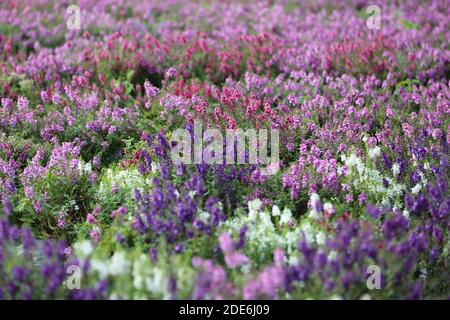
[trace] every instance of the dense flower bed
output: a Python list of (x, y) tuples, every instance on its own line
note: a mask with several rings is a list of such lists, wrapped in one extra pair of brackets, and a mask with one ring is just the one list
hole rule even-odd
[[(80, 29), (67, 27), (69, 1), (3, 0), (0, 6), (0, 299), (260, 299), (391, 299), (450, 298), (449, 98), (450, 70), (450, 8), (446, 0), (379, 1), (381, 28), (368, 28), (367, 1), (191, 1), (77, 0), (81, 14)], [(262, 163), (182, 163), (174, 160), (171, 153), (178, 145), (172, 138), (177, 128), (193, 133), (196, 120), (221, 132), (231, 129), (266, 129), (279, 131), (279, 169), (271, 175), (262, 174)]]

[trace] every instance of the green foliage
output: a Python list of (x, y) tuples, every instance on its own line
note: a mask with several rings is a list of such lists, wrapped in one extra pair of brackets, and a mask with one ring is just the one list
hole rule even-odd
[[(92, 184), (85, 175), (75, 179), (50, 173), (48, 173), (42, 178), (37, 180), (33, 185), (34, 191), (33, 201), (21, 197), (14, 209), (14, 214), (13, 218), (23, 224), (30, 226), (38, 237), (43, 238), (63, 239), (70, 242), (77, 238), (76, 229), (77, 224), (82, 223), (95, 201)], [(62, 213), (65, 217), (66, 225), (62, 228), (58, 226), (58, 218)], [(33, 203), (37, 202), (41, 204), (42, 211), (37, 213)]]
[(400, 22), (405, 29), (410, 30), (419, 30), (420, 28), (421, 27), (417, 24), (409, 21), (405, 19), (401, 19)]

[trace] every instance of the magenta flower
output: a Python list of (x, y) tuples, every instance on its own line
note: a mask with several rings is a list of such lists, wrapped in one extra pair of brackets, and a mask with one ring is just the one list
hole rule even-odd
[(243, 254), (239, 252), (233, 252), (225, 254), (225, 261), (228, 267), (230, 268), (234, 268), (249, 263), (249, 259)]
[(166, 78), (168, 79), (174, 77), (176, 74), (176, 69), (172, 67), (170, 67), (166, 72)]
[(89, 224), (96, 224), (97, 222), (97, 221), (96, 217), (92, 214), (89, 213), (86, 218), (86, 223)]
[(218, 239), (219, 241), (219, 245), (221, 249), (224, 253), (228, 253), (233, 251), (233, 243), (231, 237), (228, 233), (225, 232), (221, 234)]
[(94, 226), (92, 230), (90, 232), (90, 237), (96, 242), (98, 242), (100, 239), (100, 230), (98, 226)]
[(230, 235), (226, 232), (219, 235), (219, 245), (221, 249), (224, 254), (225, 264), (230, 268), (234, 268), (249, 263), (249, 259), (243, 254), (239, 252), (234, 250), (233, 242)]

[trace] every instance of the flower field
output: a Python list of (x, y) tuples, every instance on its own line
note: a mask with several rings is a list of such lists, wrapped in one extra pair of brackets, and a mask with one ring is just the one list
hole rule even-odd
[[(82, 0), (78, 1), (26, 0), (1, 0), (0, 13), (0, 299), (450, 299), (450, 199), (449, 194), (450, 90), (450, 9), (449, 0), (376, 1), (375, 7), (368, 1), (306, 1)], [(223, 136), (237, 132), (259, 132), (259, 139), (228, 140)]]

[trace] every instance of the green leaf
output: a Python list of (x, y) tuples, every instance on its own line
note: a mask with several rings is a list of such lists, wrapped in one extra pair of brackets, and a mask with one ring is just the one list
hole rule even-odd
[(126, 90), (127, 95), (129, 95), (133, 92), (134, 88), (132, 84), (129, 82), (124, 82), (125, 88), (125, 92)]
[(395, 95), (399, 95), (400, 89), (403, 87), (407, 88), (405, 89), (409, 91), (413, 90), (412, 89), (412, 85), (414, 84), (418, 84), (421, 83), (417, 80), (415, 79), (407, 79), (403, 81), (399, 81), (401, 82), (397, 83), (396, 88), (394, 92)]
[(8, 35), (9, 36), (14, 34), (18, 32), (20, 32), (20, 30), (18, 27), (8, 24), (1, 23), (0, 26), (0, 34), (4, 35)]
[(400, 21), (404, 28), (408, 30), (415, 29), (413, 30), (417, 30), (419, 29), (419, 25), (416, 24), (412, 22), (408, 21), (404, 19), (401, 19)]
[(126, 75), (126, 79), (129, 81), (131, 81), (134, 74), (134, 70), (129, 70)]
[(33, 222), (33, 218), (30, 216), (26, 216), (28, 215), (24, 216), (23, 216), (18, 219), (22, 222), (22, 223), (31, 225)]
[(26, 208), (26, 207), (28, 204), (28, 200), (26, 198), (22, 198), (19, 203), (16, 207), (15, 210), (18, 212), (24, 212)]

